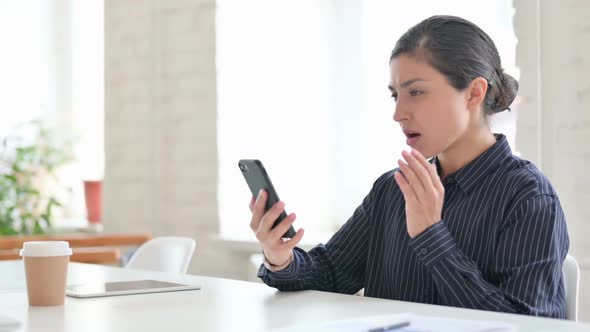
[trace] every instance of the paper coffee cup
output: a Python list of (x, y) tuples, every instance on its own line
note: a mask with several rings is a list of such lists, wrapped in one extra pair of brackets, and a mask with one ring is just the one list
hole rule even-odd
[(72, 251), (67, 241), (35, 241), (23, 243), (23, 248), (19, 251), (24, 260), (28, 298), (30, 306), (51, 306), (64, 304), (68, 264)]

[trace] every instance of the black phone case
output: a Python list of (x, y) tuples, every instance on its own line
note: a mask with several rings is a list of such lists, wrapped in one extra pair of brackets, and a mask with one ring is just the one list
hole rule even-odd
[[(273, 205), (279, 201), (278, 195), (262, 163), (258, 160), (239, 160), (239, 167), (248, 185), (253, 196), (257, 197), (260, 190), (265, 189), (268, 195), (265, 211), (268, 211)], [(290, 238), (294, 237), (296, 233), (292, 225), (283, 236), (285, 238)], [(287, 215), (286, 211), (283, 211), (279, 217), (274, 222), (272, 228), (276, 227)]]

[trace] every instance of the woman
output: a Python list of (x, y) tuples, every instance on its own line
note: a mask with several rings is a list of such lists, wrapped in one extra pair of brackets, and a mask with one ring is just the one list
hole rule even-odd
[(507, 109), (515, 98), (518, 83), (502, 70), (499, 55), (491, 38), (473, 23), (457, 17), (435, 16), (423, 21), (406, 32), (397, 43), (390, 58), (390, 90), (396, 102), (393, 119), (400, 125), (413, 151), (403, 152), (397, 168), (381, 176), (353, 215), (325, 245), (320, 244), (307, 253), (296, 246), (304, 234), (301, 228), (290, 241), (280, 237), (296, 219), (293, 213), (272, 230), (271, 225), (285, 207), (281, 201), (264, 214), (266, 194), (263, 190), (250, 205), (252, 212), (251, 227), (260, 243), (266, 259), (258, 275), (268, 285), (285, 291), (311, 289), (352, 294), (363, 288), (366, 296), (559, 318), (565, 318), (565, 297), (562, 268), (569, 246), (565, 218), (556, 192), (545, 176), (532, 164), (513, 155), (504, 135), (491, 133), (487, 116)]

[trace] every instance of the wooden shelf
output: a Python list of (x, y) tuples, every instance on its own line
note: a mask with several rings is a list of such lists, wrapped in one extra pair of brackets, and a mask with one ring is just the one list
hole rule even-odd
[(71, 248), (82, 247), (122, 246), (137, 246), (142, 244), (151, 239), (151, 235), (144, 233), (138, 233), (134, 234), (76, 234), (42, 235), (12, 236), (6, 236), (0, 237), (0, 250), (15, 249), (21, 249), (23, 242), (32, 241), (68, 241)]
[[(104, 248), (74, 248), (73, 253), (69, 260), (72, 262), (91, 263), (98, 264), (110, 264), (117, 263), (121, 256), (120, 250), (116, 248), (110, 248), (106, 247)], [(0, 252), (0, 260), (17, 260), (21, 259), (18, 250), (4, 250)]]
[(21, 236), (4, 236), (0, 237), (0, 260), (9, 260), (20, 259), (18, 250), (22, 248), (24, 242), (33, 241), (67, 241), (73, 249), (73, 254), (70, 260), (74, 262), (105, 264), (112, 264), (119, 261), (121, 254), (119, 247), (132, 246), (138, 246), (146, 242), (151, 239), (151, 235), (144, 233), (136, 233), (132, 234), (61, 234)]

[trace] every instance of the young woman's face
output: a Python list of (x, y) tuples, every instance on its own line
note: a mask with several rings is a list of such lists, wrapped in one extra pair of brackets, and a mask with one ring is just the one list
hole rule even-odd
[(424, 61), (408, 55), (400, 55), (390, 61), (390, 82), (389, 86), (392, 96), (396, 100), (394, 117), (394, 121), (398, 122), (406, 136), (408, 145), (422, 153), (425, 157), (430, 158), (446, 150), (466, 132), (469, 124), (469, 112), (467, 108), (467, 92), (455, 90), (441, 73)]

